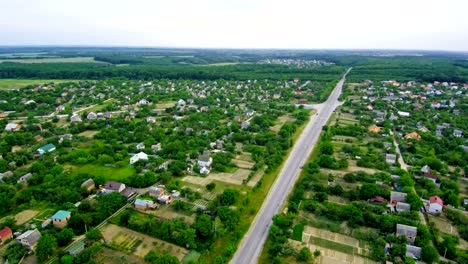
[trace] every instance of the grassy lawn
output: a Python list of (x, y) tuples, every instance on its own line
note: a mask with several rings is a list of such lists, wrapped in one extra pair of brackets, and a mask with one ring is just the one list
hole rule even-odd
[(121, 168), (108, 167), (96, 164), (86, 164), (84, 165), (72, 165), (68, 167), (73, 175), (82, 174), (87, 174), (91, 176), (103, 176), (106, 181), (122, 181), (127, 178), (132, 176), (136, 173), (134, 168), (130, 166), (126, 166)]
[(0, 79), (0, 90), (6, 90), (19, 88), (23, 88), (29, 85), (37, 85), (42, 84), (53, 83), (52, 82), (56, 84), (66, 82), (72, 81), (76, 81), (77, 80), (73, 80), (45, 79)]

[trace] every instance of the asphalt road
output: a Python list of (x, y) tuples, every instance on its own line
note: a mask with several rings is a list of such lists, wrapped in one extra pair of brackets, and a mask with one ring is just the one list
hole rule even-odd
[(278, 213), (279, 209), (286, 199), (298, 177), (302, 167), (306, 162), (309, 155), (312, 151), (318, 139), (323, 126), (324, 126), (336, 107), (340, 105), (339, 99), (346, 74), (351, 70), (349, 69), (336, 86), (329, 97), (326, 102), (316, 105), (317, 113), (311, 117), (309, 122), (296, 142), (280, 173), (263, 204), (253, 223), (241, 242), (240, 246), (230, 263), (233, 264), (251, 264), (256, 263), (265, 242), (274, 215)]

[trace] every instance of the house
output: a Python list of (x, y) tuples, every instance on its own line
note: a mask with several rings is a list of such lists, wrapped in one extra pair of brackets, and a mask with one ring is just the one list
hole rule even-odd
[(433, 182), (433, 183), (437, 183), (435, 182), (439, 179), (438, 178), (435, 174), (432, 174), (431, 172), (428, 172), (424, 173), (424, 178)]
[(156, 118), (151, 116), (150, 116), (146, 118), (146, 122), (149, 123), (156, 123)]
[(7, 171), (3, 173), (0, 173), (0, 179), (4, 178), (8, 178), (13, 176), (15, 174), (11, 171)]
[(34, 138), (35, 142), (39, 142), (44, 140), (43, 136), (39, 135), (36, 135)]
[(105, 112), (104, 113), (104, 118), (106, 118), (107, 119), (112, 118), (112, 112), (107, 111)]
[(5, 127), (5, 129), (4, 130), (9, 132), (13, 132), (18, 131), (21, 129), (21, 125), (14, 123), (8, 123)]
[(442, 213), (443, 208), (444, 206), (443, 201), (440, 197), (436, 196), (431, 196), (429, 200), (429, 213), (435, 214)]
[(88, 192), (94, 189), (95, 187), (95, 183), (93, 179), (90, 178), (88, 179), (84, 182), (81, 184), (81, 188), (85, 188)]
[(45, 145), (37, 149), (36, 151), (39, 155), (43, 155), (43, 154), (51, 152), (56, 150), (56, 149), (55, 145), (51, 144), (46, 144), (48, 145)]
[(297, 104), (303, 105), (308, 103), (308, 100), (306, 99), (298, 99)]
[(396, 162), (397, 156), (394, 154), (386, 154), (386, 157), (385, 158), (387, 163), (390, 164), (395, 164)]
[(157, 152), (162, 150), (161, 145), (161, 143), (159, 143), (151, 146), (151, 150), (154, 152)]
[(35, 248), (40, 237), (41, 237), (41, 233), (37, 230), (39, 229), (35, 229), (33, 230), (29, 230), (25, 232), (16, 238), (17, 242), (30, 251), (34, 251)]
[(409, 117), (410, 115), (410, 113), (409, 112), (399, 111), (397, 112), (400, 117)]
[(56, 228), (60, 228), (60, 229), (64, 228), (71, 216), (71, 212), (63, 210), (59, 210), (49, 219), (51, 219), (53, 224)]
[(65, 110), (65, 106), (61, 105), (59, 105), (59, 106), (55, 108), (55, 112), (58, 113), (64, 110)]
[(421, 168), (421, 172), (424, 173), (430, 173), (431, 172), (431, 168), (427, 165), (425, 165)]
[(29, 179), (33, 176), (32, 173), (28, 173), (20, 177), (17, 181), (17, 183), (25, 185), (27, 185), (27, 183), (28, 179)]
[(130, 158), (130, 165), (131, 165), (139, 161), (140, 160), (148, 160), (148, 155), (143, 152), (140, 152), (134, 155)]
[(89, 112), (91, 113), (88, 113), (87, 118), (89, 120), (93, 120), (97, 119), (97, 114), (93, 112)]
[(402, 236), (406, 236), (408, 243), (413, 244), (416, 238), (417, 234), (417, 228), (413, 226), (410, 226), (401, 224), (397, 224), (396, 233), (396, 235), (397, 237)]
[(8, 227), (6, 227), (1, 230), (0, 231), (0, 245), (4, 243), (8, 240), (13, 237), (12, 230)]
[(250, 126), (250, 122), (249, 121), (245, 121), (241, 123), (241, 128), (244, 129), (248, 129)]
[(181, 100), (178, 100), (177, 105), (179, 107), (185, 106), (186, 104), (186, 103), (183, 99), (179, 99)]
[(392, 191), (390, 197), (390, 199), (391, 203), (404, 202), (406, 198), (407, 194), (402, 192), (398, 192)]
[(414, 246), (410, 245), (406, 245), (406, 256), (415, 259), (420, 259), (421, 257), (422, 249), (419, 247)]
[(453, 136), (461, 138), (459, 137), (463, 137), (463, 132), (464, 131), (455, 129), (453, 132)]
[(158, 198), (159, 197), (165, 194), (165, 193), (164, 189), (157, 187), (150, 187), (149, 190), (149, 194), (150, 196)]
[(211, 167), (213, 161), (211, 157), (207, 154), (202, 154), (204, 155), (200, 155), (197, 162), (200, 167)]
[(159, 197), (158, 200), (160, 203), (165, 204), (166, 204), (166, 205), (171, 203), (172, 201), (172, 197), (168, 195), (163, 195)]
[(409, 133), (405, 135), (405, 139), (409, 139), (420, 140), (421, 138), (421, 136), (415, 131), (410, 133)]
[(127, 187), (121, 192), (120, 193), (127, 198), (129, 198), (133, 197), (136, 193), (133, 189), (134, 188), (128, 187)]
[(377, 133), (381, 132), (382, 128), (377, 126), (378, 125), (372, 125), (368, 127), (368, 131), (373, 133)]
[(143, 150), (145, 147), (144, 143), (140, 143), (136, 145), (136, 149), (139, 150)]
[(397, 202), (395, 206), (395, 211), (399, 213), (401, 212), (410, 211), (411, 209), (411, 205), (407, 203), (401, 202)]
[(115, 192), (115, 191), (120, 193), (121, 192), (126, 188), (126, 185), (122, 183), (118, 182), (110, 181), (106, 183), (105, 183), (103, 188), (105, 193)]
[(77, 255), (84, 250), (85, 246), (85, 244), (83, 240), (80, 240), (72, 245), (66, 252), (72, 256), (76, 256)]
[(144, 211), (148, 209), (153, 209), (157, 208), (157, 203), (156, 205), (153, 201), (141, 199), (136, 199), (134, 203), (134, 207), (139, 210), (143, 210)]
[(82, 120), (80, 116), (76, 114), (74, 114), (70, 117), (70, 121), (73, 122), (82, 122)]

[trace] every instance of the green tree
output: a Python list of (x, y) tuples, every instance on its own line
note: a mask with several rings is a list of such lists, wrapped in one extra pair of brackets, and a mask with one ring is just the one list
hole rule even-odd
[(429, 264), (436, 263), (438, 263), (439, 259), (439, 255), (436, 249), (428, 244), (424, 245), (422, 248), (421, 256), (422, 254), (422, 260)]
[(155, 251), (150, 251), (144, 258), (144, 259), (147, 263), (154, 264), (178, 264), (180, 263), (177, 258), (168, 254), (160, 254), (153, 252)]
[(213, 233), (213, 223), (211, 217), (205, 214), (200, 214), (197, 218), (193, 226), (193, 228), (195, 228), (197, 235), (197, 237), (199, 237), (203, 239), (206, 239), (211, 237)]
[(35, 253), (39, 261), (43, 262), (53, 255), (57, 247), (57, 241), (52, 235), (48, 234), (46, 234), (39, 239)]
[(94, 241), (98, 241), (102, 236), (100, 229), (96, 228), (93, 228), (85, 234), (85, 237), (89, 240)]
[(297, 260), (299, 261), (306, 262), (311, 260), (311, 254), (310, 250), (306, 247), (302, 247), (297, 256)]
[(69, 228), (64, 228), (56, 235), (58, 246), (62, 247), (67, 245), (73, 239), (74, 235), (73, 229)]
[(220, 205), (225, 206), (229, 206), (235, 204), (239, 198), (239, 193), (238, 191), (233, 189), (228, 188), (224, 190), (222, 194), (220, 194), (218, 198)]
[(211, 191), (215, 189), (216, 185), (214, 182), (212, 182), (206, 185), (206, 189), (209, 191)]

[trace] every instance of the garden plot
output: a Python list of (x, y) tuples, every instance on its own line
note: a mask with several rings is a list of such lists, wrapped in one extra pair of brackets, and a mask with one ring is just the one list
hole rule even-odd
[(141, 258), (143, 258), (150, 251), (154, 251), (158, 253), (168, 253), (176, 257), (181, 261), (186, 256), (188, 252), (186, 249), (164, 241), (139, 233), (129, 229), (117, 226), (118, 225), (108, 224), (102, 228), (102, 234), (107, 243), (125, 253), (131, 253)]
[[(317, 263), (322, 264), (331, 264), (329, 263), (338, 264), (377, 264), (378, 262), (373, 261), (369, 259), (353, 254), (346, 253), (330, 248), (328, 248), (311, 244), (307, 244), (307, 246), (311, 252), (315, 252), (313, 251), (318, 250), (322, 253), (318, 259)], [(289, 243), (297, 250), (303, 247), (303, 244), (300, 242), (292, 240), (289, 240)]]
[(357, 166), (357, 161), (355, 160), (348, 160), (349, 167), (348, 165), (347, 171), (352, 172), (364, 171), (365, 172), (369, 174), (374, 174), (378, 172), (379, 172), (379, 170), (370, 168), (366, 168)]
[(303, 242), (308, 243), (311, 239), (311, 237), (316, 237), (335, 242), (342, 244), (348, 245), (352, 247), (359, 248), (359, 240), (355, 239), (355, 238), (337, 233), (331, 232), (327, 230), (320, 229), (313, 227), (309, 226), (305, 226), (302, 239)]
[(119, 251), (113, 250), (106, 247), (102, 247), (102, 250), (97, 253), (95, 258), (93, 259), (97, 262), (95, 263), (111, 264), (118, 263), (123, 264), (140, 263), (144, 261), (140, 258), (132, 254), (126, 255)]
[(153, 215), (163, 220), (170, 220), (174, 219), (181, 218), (186, 222), (190, 224), (194, 223), (196, 218), (192, 215), (185, 214), (181, 212), (178, 212), (174, 210), (169, 206), (165, 205), (162, 205), (156, 210), (138, 211), (144, 214), (148, 214)]
[(275, 132), (279, 132), (282, 126), (287, 122), (293, 122), (294, 120), (295, 119), (288, 115), (284, 115), (279, 117), (275, 125), (270, 128), (270, 130)]
[(87, 130), (85, 131), (84, 131), (78, 134), (80, 136), (89, 138), (93, 138), (95, 134), (96, 136), (96, 134), (100, 132), (98, 131)]
[(198, 185), (205, 186), (215, 180), (231, 184), (238, 185), (242, 185), (243, 181), (243, 180), (247, 178), (250, 172), (250, 170), (239, 168), (233, 173), (212, 173), (206, 177), (188, 176), (185, 177), (181, 180), (183, 181)]
[(174, 102), (163, 102), (155, 104), (155, 108), (158, 109), (162, 109), (171, 108), (175, 106), (177, 104)]
[(29, 210), (25, 210), (15, 215), (16, 226), (17, 225), (22, 225), (27, 222), (29, 221), (37, 215), (38, 215), (39, 211), (35, 210), (31, 210), (27, 209)]
[(260, 170), (258, 171), (257, 171), (250, 181), (247, 184), (247, 186), (252, 187), (254, 187), (263, 176), (265, 172), (263, 171), (265, 170)]
[(232, 161), (237, 167), (245, 169), (250, 169), (256, 164), (253, 162), (247, 161), (239, 159), (232, 159)]

